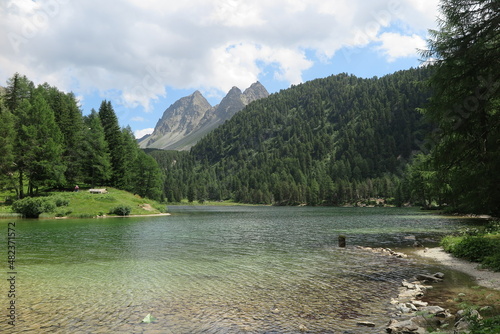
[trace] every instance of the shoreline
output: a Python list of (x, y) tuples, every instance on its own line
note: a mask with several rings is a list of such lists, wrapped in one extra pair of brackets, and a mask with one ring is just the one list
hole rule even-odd
[(442, 247), (436, 247), (432, 248), (428, 248), (417, 250), (414, 254), (419, 257), (431, 259), (439, 264), (454, 270), (462, 272), (474, 278), (478, 285), (500, 291), (500, 272), (495, 272), (485, 269), (478, 269), (479, 264), (465, 260), (457, 258), (448, 253), (445, 252)]

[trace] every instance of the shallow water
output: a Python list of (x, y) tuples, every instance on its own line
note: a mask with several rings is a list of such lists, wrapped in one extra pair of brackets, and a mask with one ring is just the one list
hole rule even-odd
[[(2, 317), (0, 331), (35, 333), (254, 333), (378, 333), (387, 322), (389, 301), (395, 294), (399, 281), (431, 267), (424, 264), (372, 254), (356, 249), (355, 245), (383, 247), (408, 247), (413, 241), (404, 237), (412, 235), (426, 243), (469, 222), (438, 216), (412, 209), (358, 208), (202, 207), (169, 207), (172, 216), (161, 217), (58, 220), (20, 220), (16, 222), (16, 320), (14, 328)], [(347, 235), (348, 248), (342, 249), (336, 247), (339, 234)], [(2, 284), (2, 309), (6, 310), (9, 302), (6, 298), (8, 287)], [(376, 323), (376, 328), (363, 328), (356, 325), (360, 320)], [(154, 323), (146, 324), (140, 322), (149, 313), (158, 319)], [(6, 236), (8, 220), (1, 220), (0, 225)]]

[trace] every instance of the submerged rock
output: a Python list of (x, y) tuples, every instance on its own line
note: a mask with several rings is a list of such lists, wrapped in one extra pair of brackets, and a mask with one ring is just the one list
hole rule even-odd
[(424, 282), (440, 282), (445, 275), (441, 273), (437, 273), (433, 275), (423, 274), (416, 276), (417, 280), (410, 282), (403, 280), (400, 287), (398, 297), (391, 300), (391, 304), (395, 305), (396, 313), (394, 317), (390, 322), (386, 328), (387, 333), (400, 334), (414, 333), (421, 334), (428, 333), (427, 328), (437, 328), (452, 318), (451, 314), (446, 310), (438, 306), (429, 306), (427, 302), (418, 300), (423, 297), (426, 290), (433, 287), (424, 285)]
[(365, 321), (361, 321), (356, 324), (359, 326), (370, 327), (374, 327), (376, 326), (375, 323)]

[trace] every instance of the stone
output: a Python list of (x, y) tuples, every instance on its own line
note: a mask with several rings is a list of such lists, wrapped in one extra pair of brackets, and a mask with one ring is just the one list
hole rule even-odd
[(421, 317), (416, 317), (408, 320), (400, 321), (392, 319), (386, 329), (387, 332), (393, 334), (402, 334), (411, 333), (424, 334), (427, 332), (425, 328), (420, 326)]
[(443, 279), (445, 275), (444, 273), (438, 272), (433, 275), (433, 276), (438, 278)]
[(426, 302), (421, 301), (417, 300), (412, 300), (411, 302), (414, 306), (419, 307), (423, 307), (428, 306), (428, 303)]
[(442, 280), (443, 279), (434, 276), (422, 274), (417, 274), (419, 275), (416, 275), (417, 280), (424, 282), (441, 282)]
[(403, 313), (410, 313), (408, 312), (412, 311), (403, 304), (399, 304), (396, 308), (397, 310)]
[(436, 317), (442, 318), (446, 318), (451, 317), (451, 314), (446, 310), (438, 306), (427, 306), (422, 308), (421, 307), (420, 311), (425, 312)]
[(374, 327), (376, 326), (375, 323), (364, 321), (360, 321), (362, 322), (358, 322), (357, 325), (359, 326), (370, 327)]
[(470, 322), (468, 321), (468, 317), (474, 317), (478, 319), (482, 319), (482, 318), (478, 311), (474, 310), (471, 311), (459, 310), (455, 318), (454, 330), (453, 334), (459, 334), (470, 333)]

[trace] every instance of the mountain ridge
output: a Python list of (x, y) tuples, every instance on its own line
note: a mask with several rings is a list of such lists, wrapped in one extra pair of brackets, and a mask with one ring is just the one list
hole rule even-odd
[(144, 137), (139, 140), (139, 146), (142, 148), (152, 148), (172, 150), (187, 150), (197, 143), (199, 139), (223, 123), (247, 105), (252, 102), (262, 98), (266, 98), (269, 94), (263, 85), (258, 81), (254, 83), (243, 92), (239, 88), (235, 86), (231, 88), (219, 104), (212, 106), (198, 90), (191, 94), (178, 100), (165, 110), (162, 116), (157, 123), (153, 132), (150, 136)]

